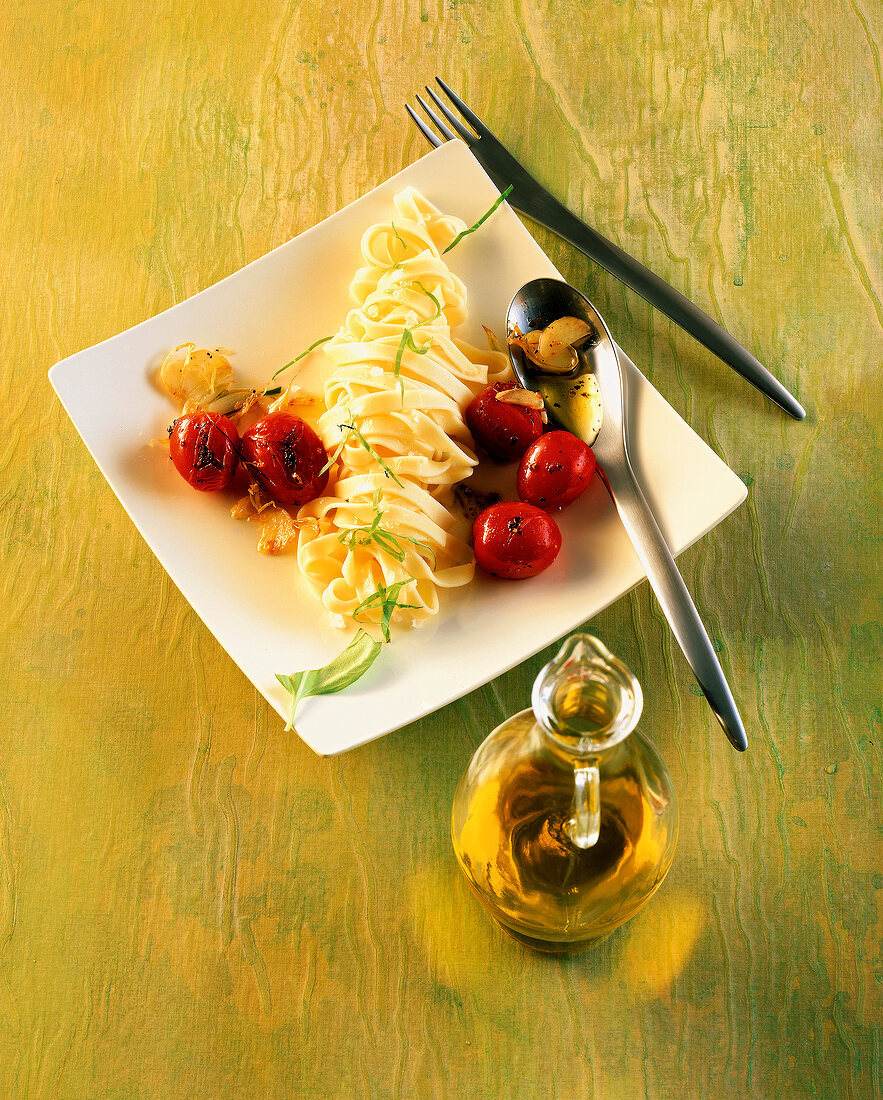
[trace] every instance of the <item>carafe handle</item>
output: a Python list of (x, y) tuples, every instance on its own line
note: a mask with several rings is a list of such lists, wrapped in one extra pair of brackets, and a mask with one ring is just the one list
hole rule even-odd
[(590, 760), (575, 762), (574, 769), (575, 792), (572, 816), (568, 820), (565, 826), (569, 839), (577, 848), (585, 850), (595, 845), (599, 838), (600, 830), (600, 778), (597, 758), (593, 756)]

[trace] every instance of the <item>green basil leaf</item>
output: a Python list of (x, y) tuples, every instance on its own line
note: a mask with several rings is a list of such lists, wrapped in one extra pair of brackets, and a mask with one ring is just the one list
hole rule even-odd
[(285, 730), (292, 730), (298, 704), (304, 698), (317, 695), (337, 693), (357, 681), (370, 667), (380, 653), (382, 645), (361, 628), (343, 652), (322, 668), (295, 673), (290, 676), (277, 674), (277, 679), (292, 696), (291, 710)]
[(310, 690), (310, 695), (329, 694), (338, 692), (357, 681), (373, 663), (382, 648), (380, 644), (364, 631), (360, 630), (344, 651), (336, 658), (323, 668), (315, 672), (316, 679)]

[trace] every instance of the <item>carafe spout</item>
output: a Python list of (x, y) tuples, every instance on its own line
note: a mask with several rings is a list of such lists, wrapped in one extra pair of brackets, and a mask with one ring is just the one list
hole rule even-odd
[(565, 642), (555, 657), (540, 672), (535, 681), (532, 696), (533, 711), (539, 724), (563, 749), (590, 760), (625, 739), (636, 726), (642, 710), (643, 698), (640, 686), (630, 670), (593, 635), (575, 634)]

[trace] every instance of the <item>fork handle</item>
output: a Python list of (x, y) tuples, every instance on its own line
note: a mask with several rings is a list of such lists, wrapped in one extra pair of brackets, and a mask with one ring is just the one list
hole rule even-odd
[(732, 745), (741, 752), (747, 748), (746, 732), (729, 687), (702, 621), (626, 456), (625, 462), (612, 463), (604, 472), (604, 480), (623, 523), (660, 605), (706, 699)]
[(717, 323), (687, 298), (616, 245), (602, 236), (573, 214), (542, 187), (530, 192), (523, 186), (516, 187), (509, 201), (529, 217), (555, 232), (589, 257), (667, 316), (740, 374), (794, 418), (803, 420), (806, 411), (786, 388), (745, 348)]

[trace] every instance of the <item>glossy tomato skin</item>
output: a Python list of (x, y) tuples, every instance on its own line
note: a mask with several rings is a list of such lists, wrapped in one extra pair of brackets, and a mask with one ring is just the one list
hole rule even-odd
[(279, 412), (269, 414), (254, 424), (243, 434), (240, 451), (243, 462), (260, 487), (279, 503), (301, 505), (320, 495), (328, 482), (327, 454), (321, 441), (311, 427), (300, 418), (289, 413)]
[(200, 491), (216, 491), (226, 488), (232, 481), (239, 463), (238, 449), (240, 438), (236, 426), (226, 417), (217, 413), (199, 412), (181, 416), (174, 421), (170, 429), (170, 456), (177, 471), (194, 488)]
[(565, 507), (578, 498), (588, 487), (595, 473), (596, 463), (594, 454), (588, 445), (570, 432), (558, 430), (546, 433), (529, 446), (522, 457), (517, 474), (517, 493), (521, 500), (547, 511), (554, 511)]
[(500, 502), (482, 511), (473, 523), (474, 549), (477, 564), (492, 575), (506, 579), (522, 579), (538, 575), (555, 561), (561, 546), (561, 535), (556, 523), (548, 514), (528, 503), (512, 502)]
[(544, 427), (539, 410), (496, 400), (496, 394), (502, 391), (518, 388), (515, 382), (499, 382), (491, 385), (472, 399), (465, 412), (465, 421), (476, 442), (489, 454), (504, 461), (513, 461), (521, 456), (529, 445), (543, 433)]

